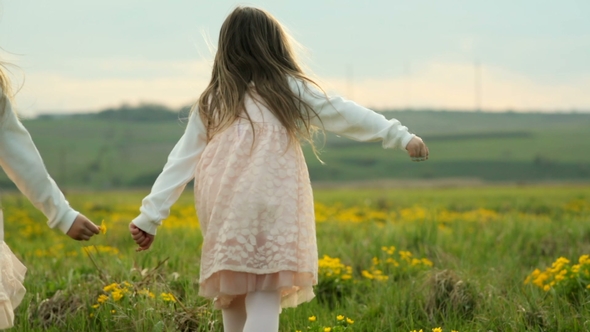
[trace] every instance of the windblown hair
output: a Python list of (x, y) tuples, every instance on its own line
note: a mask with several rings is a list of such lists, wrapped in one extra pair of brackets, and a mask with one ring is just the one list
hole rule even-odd
[(0, 62), (0, 89), (4, 95), (5, 95), (9, 98), (13, 97), (12, 96), (12, 92), (8, 75), (7, 76), (5, 65), (1, 60)]
[(257, 101), (265, 105), (276, 117), (287, 131), (292, 139), (302, 139), (308, 141), (314, 149), (313, 138), (314, 129), (310, 124), (311, 117), (318, 115), (298, 94), (293, 92), (289, 85), (288, 77), (300, 80), (306, 85), (313, 85), (321, 90), (318, 84), (306, 76), (296, 60), (290, 37), (276, 19), (266, 11), (250, 7), (237, 7), (225, 20), (220, 31), (218, 46), (213, 66), (211, 81), (200, 97), (198, 103), (198, 109), (207, 129), (207, 136), (209, 140), (217, 133), (226, 128), (240, 117), (246, 117), (254, 127), (252, 121), (245, 110), (244, 101), (249, 89), (255, 89), (255, 93), (249, 94)]
[(1, 60), (0, 63), (0, 88), (1, 92), (0, 97), (0, 117), (3, 116), (6, 105), (12, 97), (12, 91), (8, 75), (7, 76), (5, 65)]

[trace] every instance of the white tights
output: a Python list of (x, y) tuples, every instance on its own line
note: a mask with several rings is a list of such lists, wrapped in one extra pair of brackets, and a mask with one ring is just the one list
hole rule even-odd
[(280, 292), (259, 291), (250, 293), (244, 296), (235, 297), (228, 308), (222, 309), (224, 332), (278, 332), (279, 324), (279, 315), (281, 310), (280, 303)]

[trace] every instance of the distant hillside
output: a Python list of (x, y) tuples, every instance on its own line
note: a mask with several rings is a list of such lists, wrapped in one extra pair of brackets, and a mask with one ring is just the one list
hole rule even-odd
[[(356, 181), (380, 179), (428, 179), (454, 177), (478, 178), (490, 181), (536, 181), (551, 180), (590, 181), (590, 114), (567, 114), (483, 113), (420, 111), (397, 111), (383, 113), (389, 118), (396, 118), (424, 138), (430, 147), (431, 159), (424, 163), (412, 163), (403, 151), (384, 151), (378, 143), (360, 143), (328, 134), (321, 156), (326, 165), (321, 165), (305, 147), (305, 152), (313, 181)], [(141, 187), (151, 185), (162, 168), (171, 149), (183, 132), (189, 108), (177, 111), (154, 104), (106, 110), (98, 113), (67, 116), (47, 115), (23, 122), (31, 133), (52, 175), (61, 186), (95, 188)], [(2, 174), (0, 178), (0, 186), (6, 186), (7, 178)], [(321, 137), (318, 144), (322, 145)]]
[(47, 114), (43, 114), (37, 117), (38, 120), (60, 119), (67, 118), (94, 120), (123, 121), (142, 122), (173, 121), (178, 119), (180, 114), (188, 114), (191, 107), (187, 106), (179, 110), (174, 110), (162, 105), (145, 103), (138, 106), (123, 105), (123, 106), (116, 108), (110, 108), (94, 113), (82, 113), (63, 115)]

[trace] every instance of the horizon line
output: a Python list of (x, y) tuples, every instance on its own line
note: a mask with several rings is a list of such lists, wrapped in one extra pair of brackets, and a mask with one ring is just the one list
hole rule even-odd
[[(590, 108), (586, 109), (554, 109), (550, 110), (530, 109), (504, 109), (500, 110), (492, 109), (483, 109), (479, 110), (473, 109), (420, 107), (402, 108), (368, 108), (378, 113), (393, 112), (438, 112), (461, 113), (475, 113), (498, 114), (514, 113), (523, 114), (590, 114)], [(167, 105), (158, 103), (143, 102), (133, 105), (125, 103), (118, 106), (103, 108), (98, 110), (74, 111), (68, 111), (50, 110), (38, 112), (34, 115), (30, 116), (25, 116), (26, 119), (33, 119), (45, 116), (63, 117), (74, 116), (98, 114), (110, 110), (121, 111), (125, 109), (136, 109), (145, 106), (154, 106), (161, 107), (170, 112), (177, 113), (192, 107), (190, 104), (180, 107), (175, 108)]]

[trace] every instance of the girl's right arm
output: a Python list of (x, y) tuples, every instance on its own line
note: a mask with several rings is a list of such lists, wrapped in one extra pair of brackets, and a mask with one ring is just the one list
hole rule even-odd
[(207, 143), (206, 129), (199, 115), (198, 109), (191, 112), (185, 132), (171, 152), (165, 165), (163, 170), (156, 180), (149, 195), (144, 198), (140, 210), (140, 215), (132, 221), (130, 228), (133, 234), (133, 226), (150, 235), (155, 235), (157, 227), (163, 219), (167, 218), (170, 212), (170, 208), (182, 193), (187, 183), (194, 178), (194, 173), (199, 159)]
[(99, 232), (98, 227), (85, 217), (70, 207), (64, 196), (54, 181), (47, 172), (42, 159), (32, 140), (31, 136), (13, 112), (10, 101), (0, 89), (0, 165), (8, 176), (35, 207), (42, 211), (48, 219), (48, 225), (52, 228), (57, 228), (76, 240), (86, 240)]

